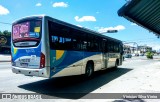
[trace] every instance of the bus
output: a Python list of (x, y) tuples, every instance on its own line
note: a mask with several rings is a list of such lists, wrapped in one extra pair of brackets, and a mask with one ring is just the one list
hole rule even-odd
[(35, 76), (49, 78), (68, 76), (77, 75), (84, 75), (88, 77), (92, 76), (95, 71), (103, 70), (109, 68), (118, 68), (116, 67), (122, 64), (123, 46), (122, 41), (109, 37), (103, 35), (95, 31), (90, 30), (85, 28), (76, 26), (56, 19), (45, 15), (41, 16), (31, 16), (19, 19), (12, 24), (11, 47), (11, 52), (12, 72), (18, 74), (23, 74), (27, 76)]

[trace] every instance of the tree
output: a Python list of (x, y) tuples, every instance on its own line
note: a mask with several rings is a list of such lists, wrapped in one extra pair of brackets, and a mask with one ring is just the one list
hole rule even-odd
[(149, 59), (153, 59), (153, 52), (149, 51), (148, 50), (146, 57)]
[(11, 36), (11, 34), (12, 33), (8, 32), (8, 30), (6, 30), (2, 33), (7, 36)]
[(4, 32), (0, 31), (0, 35), (11, 36), (11, 32), (10, 32), (7, 30), (3, 31)]
[(3, 32), (0, 31), (0, 35), (3, 35)]

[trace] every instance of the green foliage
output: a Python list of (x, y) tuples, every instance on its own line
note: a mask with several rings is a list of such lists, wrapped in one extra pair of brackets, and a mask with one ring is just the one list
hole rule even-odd
[(153, 59), (153, 53), (149, 51), (148, 51), (146, 55), (147, 58), (149, 59)]
[(0, 31), (0, 35), (11, 36), (11, 32), (10, 32), (7, 30), (3, 31), (4, 32)]

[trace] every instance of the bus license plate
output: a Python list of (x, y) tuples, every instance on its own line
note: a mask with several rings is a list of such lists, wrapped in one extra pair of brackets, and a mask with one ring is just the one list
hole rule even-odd
[(28, 63), (21, 63), (20, 65), (23, 67), (28, 67)]

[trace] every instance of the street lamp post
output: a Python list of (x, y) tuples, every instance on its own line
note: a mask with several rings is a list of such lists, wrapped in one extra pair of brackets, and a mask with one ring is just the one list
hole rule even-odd
[(117, 30), (108, 30), (106, 31), (101, 33), (101, 34), (110, 33), (117, 33), (119, 31)]

